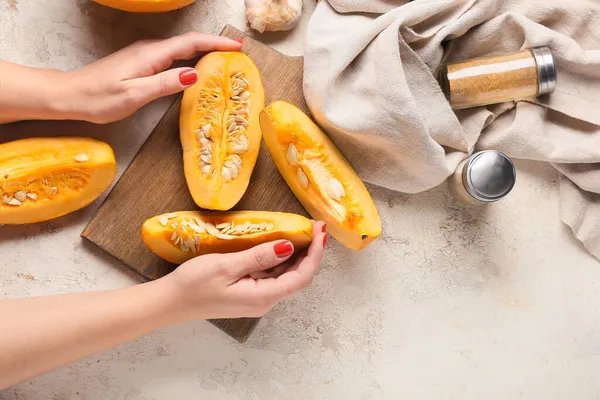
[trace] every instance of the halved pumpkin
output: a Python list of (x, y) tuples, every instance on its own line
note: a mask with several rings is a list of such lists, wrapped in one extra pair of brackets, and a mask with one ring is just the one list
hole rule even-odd
[(293, 243), (296, 251), (306, 248), (312, 242), (313, 234), (311, 221), (304, 217), (299, 215), (285, 213), (254, 211), (224, 212), (209, 213), (196, 211), (182, 211), (165, 214), (151, 218), (144, 223), (142, 229), (142, 237), (145, 244), (152, 252), (171, 263), (180, 264), (196, 256), (212, 253), (228, 253), (246, 250), (259, 244), (275, 240), (286, 239)]
[(132, 12), (162, 12), (169, 11), (181, 8), (195, 2), (195, 0), (93, 0), (96, 2), (103, 5), (120, 10)]
[(216, 210), (229, 210), (241, 199), (246, 190), (257, 159), (262, 135), (259, 124), (259, 114), (264, 106), (264, 92), (259, 71), (250, 58), (240, 52), (214, 52), (204, 56), (196, 66), (200, 80), (193, 86), (185, 90), (181, 106), (180, 121), (180, 134), (183, 151), (184, 171), (189, 190), (196, 204), (202, 208)]
[(109, 145), (93, 139), (64, 137), (66, 138), (36, 138), (14, 141), (0, 145), (0, 224), (22, 224), (43, 221), (62, 216), (88, 205), (101, 195), (112, 183), (116, 174), (116, 164), (113, 151)]
[(379, 214), (369, 193), (352, 167), (328, 137), (308, 116), (291, 104), (281, 101), (275, 101), (261, 112), (260, 122), (265, 142), (280, 172), (298, 199), (312, 216), (327, 223), (327, 231), (340, 242), (351, 249), (362, 249), (381, 234), (381, 224)]

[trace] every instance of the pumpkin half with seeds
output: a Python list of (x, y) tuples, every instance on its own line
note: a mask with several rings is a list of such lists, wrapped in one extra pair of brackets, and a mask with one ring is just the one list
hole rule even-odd
[(291, 241), (294, 245), (296, 251), (307, 248), (312, 241), (313, 235), (312, 224), (310, 220), (300, 215), (284, 213), (256, 211), (222, 212), (209, 213), (196, 211), (183, 211), (160, 215), (148, 220), (143, 224), (142, 231), (143, 241), (152, 252), (171, 263), (180, 264), (196, 256), (212, 253), (228, 253), (246, 250), (259, 244), (276, 240), (285, 239)]
[(257, 159), (262, 135), (259, 124), (259, 114), (264, 106), (264, 92), (259, 71), (250, 58), (240, 52), (214, 52), (204, 56), (196, 66), (200, 80), (193, 86), (185, 90), (181, 106), (180, 121), (180, 134), (183, 151), (184, 171), (188, 187), (196, 204), (202, 208), (216, 210), (229, 210), (240, 200), (246, 190)]
[(260, 115), (260, 124), (266, 144), (280, 172), (298, 199), (312, 216), (327, 223), (327, 231), (340, 242), (351, 249), (362, 249), (381, 234), (381, 224), (379, 214), (369, 193), (363, 183), (349, 163), (324, 132), (303, 112), (287, 102), (277, 101), (265, 108)]
[(132, 12), (162, 12), (174, 10), (188, 5), (196, 1), (194, 0), (93, 0), (96, 2), (103, 5), (120, 10)]
[(101, 195), (112, 183), (116, 174), (116, 164), (113, 151), (109, 145), (91, 138), (36, 138), (14, 141), (0, 145), (0, 224), (21, 224), (39, 222), (62, 216), (88, 205)]

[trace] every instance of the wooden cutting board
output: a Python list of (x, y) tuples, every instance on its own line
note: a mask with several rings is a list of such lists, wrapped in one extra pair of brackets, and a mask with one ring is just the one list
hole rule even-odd
[[(83, 237), (94, 243), (121, 261), (145, 280), (154, 280), (171, 272), (176, 266), (157, 257), (146, 248), (141, 238), (141, 226), (146, 219), (166, 212), (198, 209), (188, 191), (183, 172), (182, 152), (179, 136), (179, 115), (181, 94), (167, 111), (89, 224), (82, 233)], [(220, 34), (232, 38), (243, 39), (243, 52), (253, 59), (261, 73), (266, 95), (266, 103), (276, 100), (286, 100), (308, 113), (302, 90), (303, 58), (286, 56), (251, 38), (244, 33), (228, 25)], [(308, 215), (289, 189), (273, 162), (263, 141), (257, 163), (246, 194), (234, 209), (239, 210), (256, 210), (279, 211)], [(211, 320), (213, 324), (240, 342), (246, 340), (258, 322), (258, 318)]]

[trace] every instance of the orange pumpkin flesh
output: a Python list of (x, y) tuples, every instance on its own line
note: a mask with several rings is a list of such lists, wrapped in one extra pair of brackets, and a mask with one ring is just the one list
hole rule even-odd
[(193, 3), (196, 0), (93, 0), (96, 2), (103, 5), (120, 10), (132, 12), (163, 12), (178, 9)]
[(351, 249), (362, 249), (381, 234), (381, 224), (379, 215), (371, 197), (361, 180), (348, 162), (327, 136), (308, 116), (291, 104), (277, 100), (262, 111), (260, 117), (260, 123), (265, 142), (280, 172), (298, 199), (312, 216), (327, 223), (327, 231), (340, 242)]
[(116, 164), (113, 151), (107, 144), (89, 138), (34, 138), (0, 144), (0, 224), (23, 224), (43, 221), (62, 216), (88, 205), (101, 195), (112, 183), (116, 174)]
[[(174, 264), (180, 264), (196, 256), (212, 253), (228, 253), (246, 250), (259, 244), (275, 240), (286, 239), (293, 243), (296, 251), (306, 248), (311, 243), (313, 235), (311, 221), (300, 215), (273, 212), (251, 211), (227, 212), (218, 212), (210, 213), (195, 211), (184, 211), (155, 216), (144, 223), (142, 229), (142, 238), (148, 249), (160, 257)], [(224, 236), (211, 234), (206, 230), (212, 230), (206, 223), (211, 223), (214, 227), (233, 222), (233, 229), (243, 230), (246, 226), (245, 233), (233, 232)], [(219, 232), (223, 232), (223, 226)]]
[(195, 85), (185, 91), (181, 105), (180, 122), (180, 134), (183, 151), (184, 172), (188, 187), (195, 202), (201, 208), (216, 210), (227, 210), (233, 207), (241, 198), (247, 189), (251, 175), (257, 159), (262, 137), (258, 119), (260, 112), (264, 106), (264, 92), (259, 71), (250, 58), (240, 52), (214, 52), (204, 56), (196, 66), (198, 72), (199, 80)]

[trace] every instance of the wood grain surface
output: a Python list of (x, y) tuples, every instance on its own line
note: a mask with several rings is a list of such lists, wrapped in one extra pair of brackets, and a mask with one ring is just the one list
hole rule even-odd
[[(182, 151), (179, 136), (179, 112), (181, 100), (180, 95), (167, 111), (89, 224), (82, 233), (83, 237), (94, 243), (115, 257), (146, 280), (154, 280), (171, 272), (176, 266), (157, 257), (146, 248), (141, 237), (141, 226), (146, 219), (166, 212), (198, 209), (188, 190), (183, 173)], [(274, 100), (286, 100), (308, 113), (302, 90), (303, 58), (286, 56), (251, 38), (242, 32), (228, 25), (220, 34), (226, 37), (244, 39), (242, 52), (252, 58), (261, 72), (267, 104)], [(305, 210), (296, 199), (279, 173), (270, 156), (263, 140), (257, 163), (246, 194), (234, 209), (239, 210), (256, 210), (281, 211), (307, 215)], [(211, 320), (213, 324), (240, 342), (246, 340), (258, 322), (258, 318)]]

